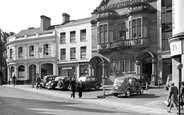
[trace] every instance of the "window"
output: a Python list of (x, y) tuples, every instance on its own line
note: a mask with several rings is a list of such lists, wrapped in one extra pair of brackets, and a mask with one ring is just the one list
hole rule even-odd
[(118, 60), (120, 61), (115, 61), (111, 62), (111, 66), (113, 67), (110, 67), (114, 70), (111, 70), (111, 75), (113, 71), (117, 73), (128, 73), (135, 72), (135, 65), (133, 60)]
[(89, 75), (88, 74), (88, 65), (80, 65), (80, 77), (85, 76)]
[(48, 44), (44, 44), (43, 48), (44, 46), (43, 51), (44, 56), (45, 55), (49, 55), (49, 51), (48, 48), (49, 50), (49, 45)]
[(81, 59), (85, 59), (86, 57), (86, 46), (82, 47), (81, 48)]
[(34, 57), (34, 46), (30, 46), (29, 49), (29, 55), (30, 57)]
[(13, 59), (13, 49), (10, 49), (10, 59)]
[(129, 23), (129, 35), (130, 39), (134, 39), (142, 37), (147, 37), (147, 27), (148, 23), (147, 25), (147, 19), (145, 18), (138, 18), (136, 19), (132, 19)]
[(86, 39), (86, 29), (82, 30), (80, 32), (80, 41), (85, 41)]
[(20, 47), (18, 49), (18, 58), (22, 58), (23, 57), (22, 53), (23, 55), (23, 49), (24, 48)]
[(162, 6), (165, 6), (172, 5), (172, 0), (162, 0)]
[[(125, 28), (125, 23), (121, 23), (117, 25), (118, 35), (117, 40), (122, 40), (126, 39), (126, 32), (124, 28)], [(116, 38), (116, 37), (115, 36), (115, 38)]]
[(99, 43), (106, 43), (104, 42), (108, 41), (107, 34), (107, 24), (103, 25), (100, 25), (99, 28)]
[(61, 54), (60, 59), (62, 60), (66, 60), (66, 49), (61, 49), (60, 52), (60, 56)]
[(70, 42), (75, 42), (76, 40), (76, 32), (75, 31), (71, 31), (70, 34)]
[(71, 48), (70, 51), (70, 58), (71, 60), (76, 59), (76, 48)]
[(66, 43), (66, 33), (60, 33), (60, 43)]
[(24, 78), (25, 76), (25, 67), (22, 65), (18, 67), (18, 78)]

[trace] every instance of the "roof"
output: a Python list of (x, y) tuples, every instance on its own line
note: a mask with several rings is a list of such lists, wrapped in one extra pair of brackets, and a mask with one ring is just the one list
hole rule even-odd
[(22, 30), (18, 33), (15, 35), (18, 37), (26, 35), (30, 35), (35, 34), (39, 32), (40, 32), (40, 28), (33, 28), (35, 29), (30, 29)]

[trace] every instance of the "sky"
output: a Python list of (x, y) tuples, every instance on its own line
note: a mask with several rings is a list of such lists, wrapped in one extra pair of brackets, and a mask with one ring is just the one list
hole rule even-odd
[(21, 31), (30, 27), (40, 27), (40, 16), (43, 15), (47, 16), (51, 18), (51, 25), (60, 24), (62, 23), (62, 13), (66, 13), (70, 15), (70, 20), (74, 20), (84, 18), (90, 17), (94, 9), (100, 4), (101, 0), (0, 0), (0, 15), (1, 13), (0, 20), (0, 29), (7, 32), (12, 32), (17, 33)]

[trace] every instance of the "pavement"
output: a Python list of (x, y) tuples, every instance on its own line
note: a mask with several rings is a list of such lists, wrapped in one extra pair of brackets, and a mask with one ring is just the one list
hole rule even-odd
[[(142, 113), (149, 115), (176, 115), (177, 113), (176, 109), (174, 107), (171, 112), (172, 113), (168, 113), (167, 111), (169, 108), (164, 104), (164, 100), (166, 100), (167, 99), (168, 91), (163, 88), (159, 88), (153, 87), (155, 88), (150, 88), (149, 90), (145, 90), (143, 95), (132, 95), (131, 97), (127, 98), (123, 96), (118, 98), (113, 96), (110, 92), (111, 91), (110, 88), (107, 88), (104, 93), (103, 89), (101, 89), (97, 91), (89, 90), (91, 91), (84, 91), (83, 94), (82, 98), (78, 98), (78, 92), (76, 92), (76, 96), (75, 101), (77, 101), (85, 103), (89, 103), (98, 105), (107, 106), (115, 108), (119, 110), (123, 110), (124, 109), (137, 112)], [(21, 90), (28, 91), (45, 95), (67, 99), (75, 100), (72, 98), (71, 97), (71, 91), (51, 90), (43, 89), (39, 90), (35, 88), (32, 87), (32, 85), (15, 85), (17, 86), (9, 85), (2, 85), (5, 87), (16, 88)], [(184, 111), (182, 108), (181, 111), (181, 115), (183, 115)], [(105, 93), (105, 97), (103, 97), (104, 95)]]

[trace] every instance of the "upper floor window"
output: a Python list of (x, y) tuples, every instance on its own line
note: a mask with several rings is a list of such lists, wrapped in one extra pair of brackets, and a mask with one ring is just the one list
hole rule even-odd
[(108, 42), (108, 40), (107, 36), (108, 37), (107, 33), (108, 35), (107, 30), (107, 24), (103, 25), (100, 25), (99, 28), (99, 40), (98, 38), (100, 44), (101, 43), (105, 43), (107, 40)]
[(143, 37), (147, 37), (147, 19), (145, 18), (136, 18), (138, 19), (133, 19), (130, 21), (129, 22), (129, 35), (130, 39), (134, 39)]
[(76, 48), (70, 48), (70, 57), (71, 61), (72, 59), (76, 59)]
[(80, 31), (80, 41), (85, 41), (86, 39), (86, 29), (84, 29)]
[(86, 46), (82, 47), (81, 48), (81, 59), (85, 59), (86, 57)]
[(13, 49), (10, 49), (10, 59), (14, 58), (13, 57)]
[(44, 44), (43, 49), (43, 53), (44, 55), (48, 55), (49, 53), (48, 48), (49, 50), (49, 45), (48, 44)]
[(23, 47), (19, 47), (18, 50), (18, 58), (22, 58), (23, 56)]
[(66, 43), (66, 33), (60, 33), (60, 43)]
[[(117, 26), (117, 31), (118, 35), (117, 39), (120, 40), (125, 40), (126, 38), (126, 32), (125, 27), (125, 23), (119, 23)], [(116, 38), (116, 37), (115, 36), (115, 38)]]
[(76, 32), (75, 31), (71, 31), (70, 34), (70, 42), (75, 42), (76, 40)]
[(162, 6), (165, 6), (172, 5), (172, 0), (162, 0)]
[(30, 46), (29, 49), (29, 55), (30, 57), (34, 57), (34, 46)]
[(60, 52), (60, 59), (62, 60), (66, 60), (66, 49), (61, 49)]

